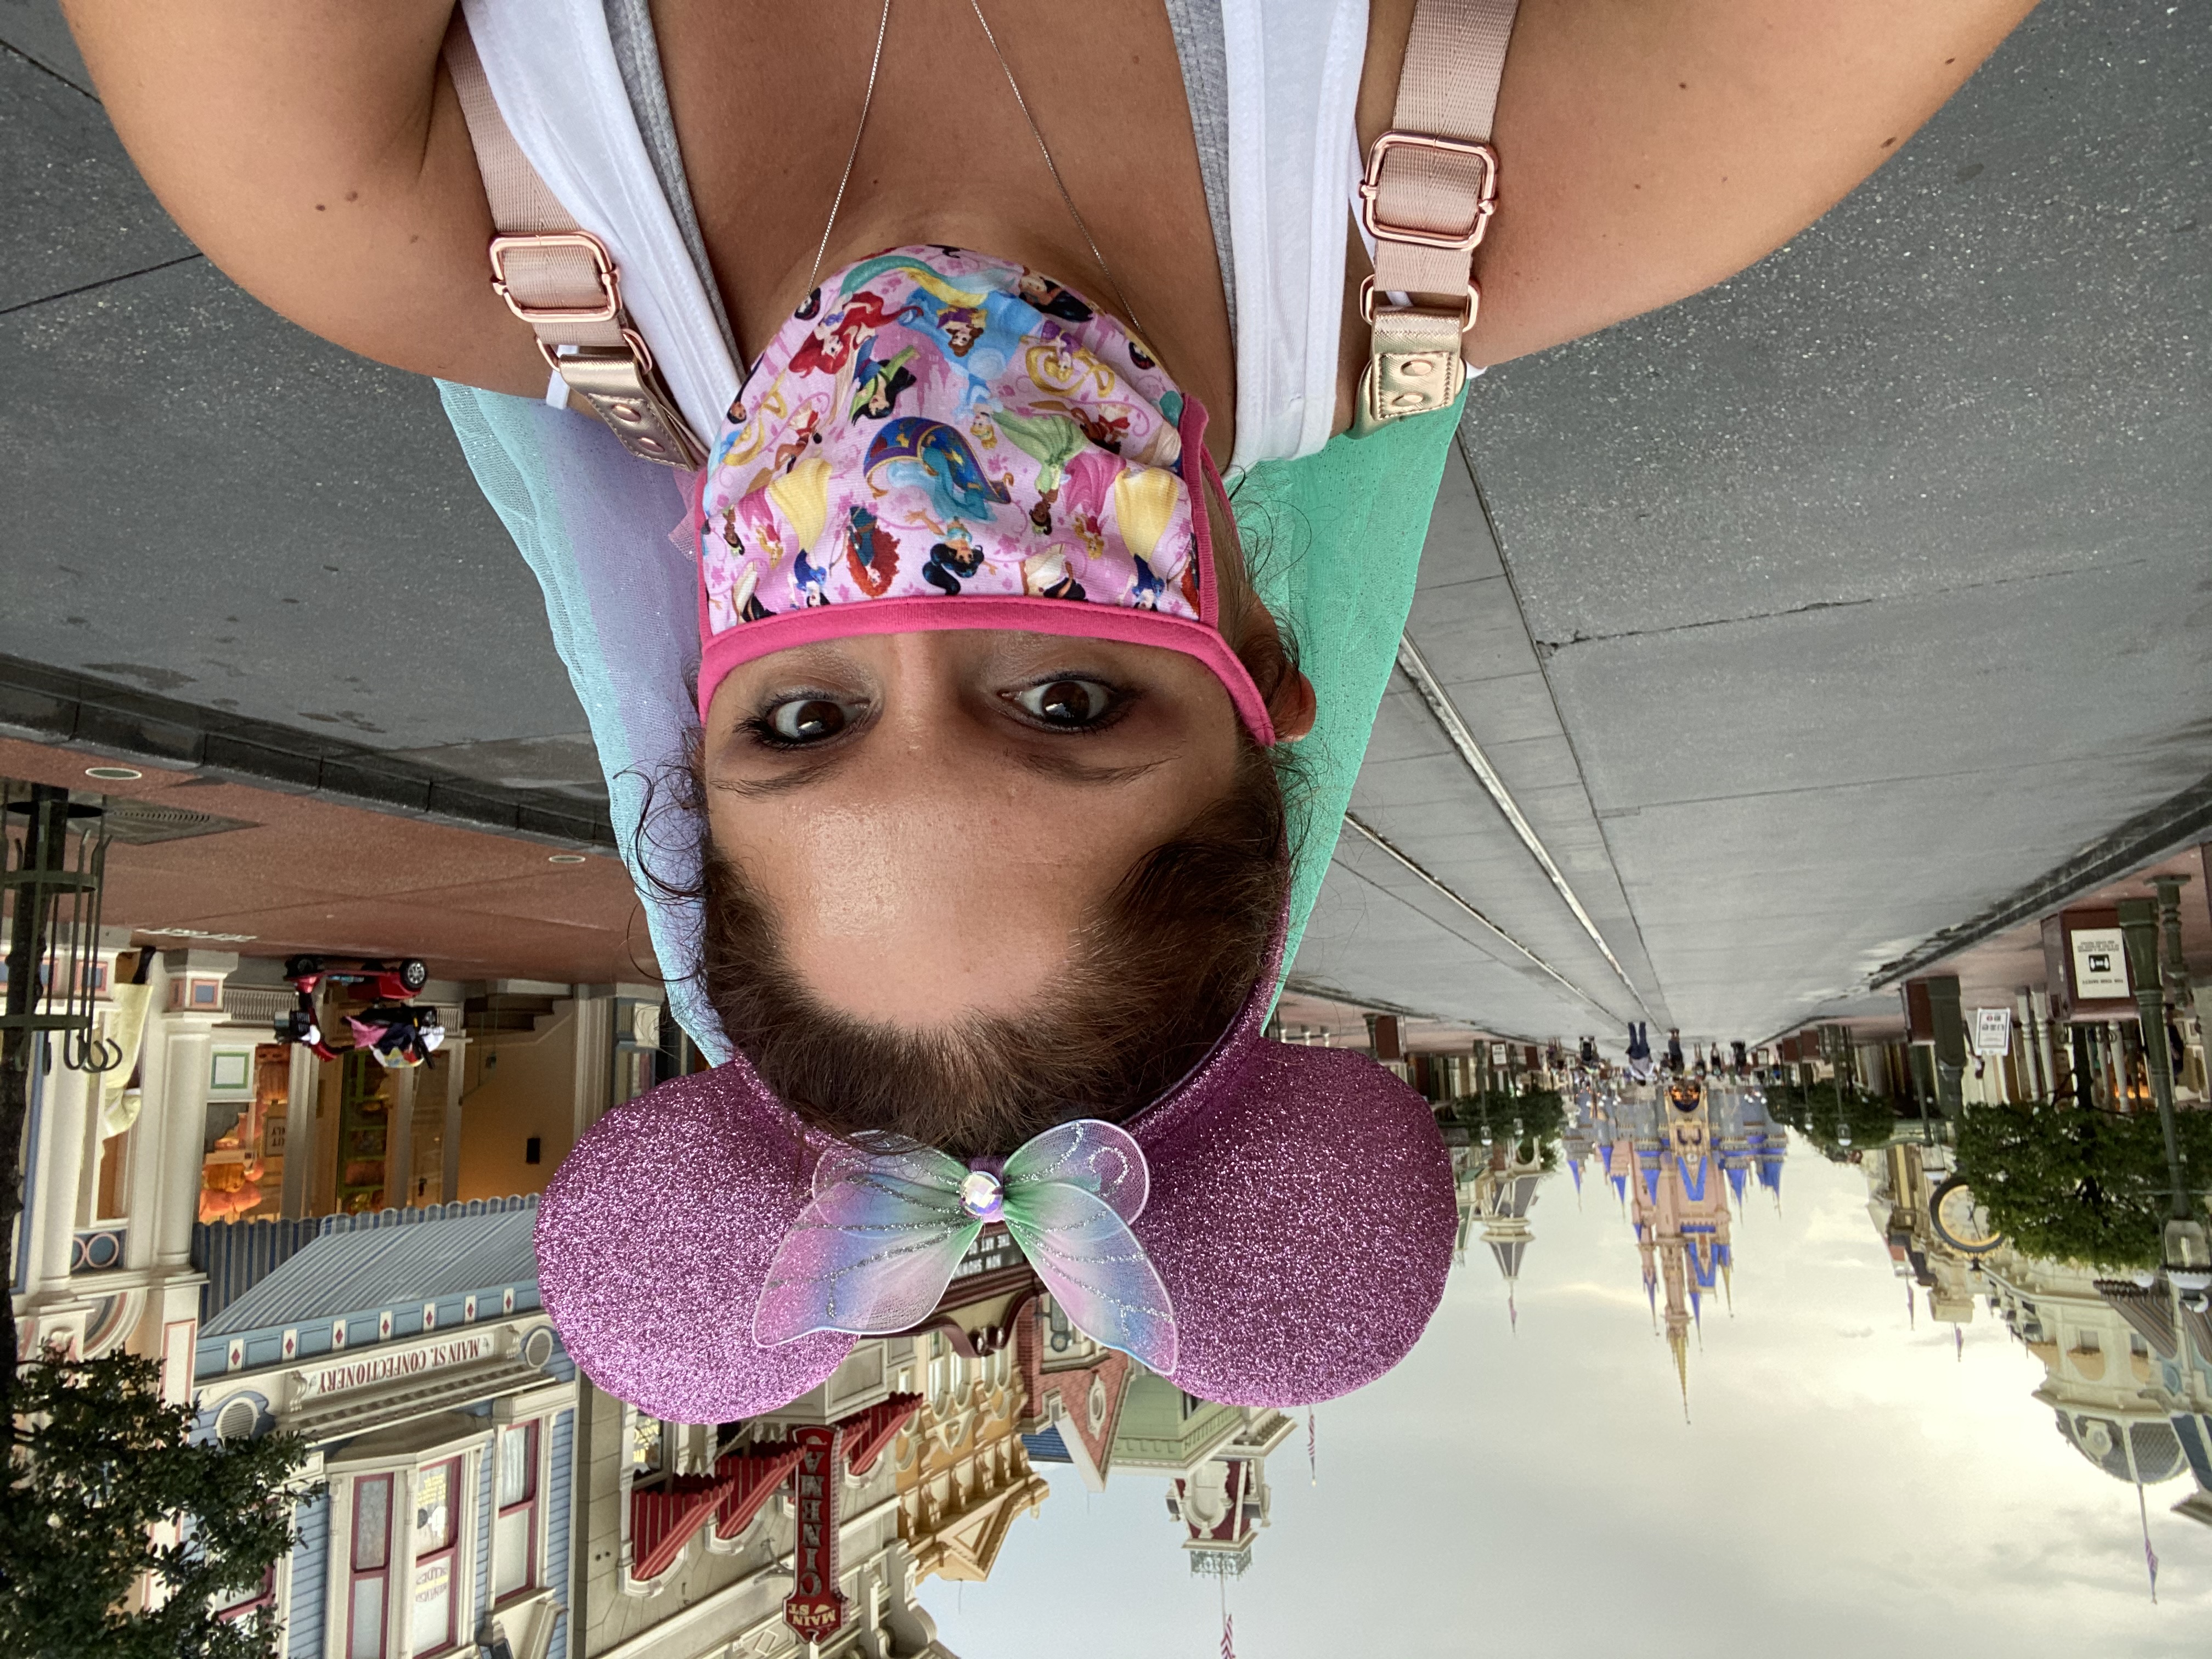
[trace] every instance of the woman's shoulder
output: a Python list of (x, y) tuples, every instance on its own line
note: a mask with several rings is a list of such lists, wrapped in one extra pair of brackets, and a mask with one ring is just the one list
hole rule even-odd
[(412, 0), (331, 11), (234, 0), (224, 6), (178, 8), (156, 0), (79, 0), (69, 18), (104, 103), (135, 163), (179, 226), (236, 283), (281, 314), (331, 341), (384, 363), (518, 393), (542, 390), (546, 376), (530, 338), (490, 289), (484, 252), (491, 234), (489, 214), (458, 99), (441, 58), (453, 0)]

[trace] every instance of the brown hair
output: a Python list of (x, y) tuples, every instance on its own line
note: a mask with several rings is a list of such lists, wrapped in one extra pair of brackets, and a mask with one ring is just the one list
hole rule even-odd
[[(971, 1016), (922, 1031), (858, 1018), (821, 1002), (790, 967), (775, 915), (741, 871), (707, 840), (703, 770), (696, 754), (687, 784), (702, 837), (698, 897), (704, 904), (700, 987), (728, 1035), (775, 1093), (805, 1121), (842, 1137), (887, 1131), (968, 1158), (1006, 1152), (1054, 1123), (1086, 1115), (1119, 1121), (1152, 1103), (1203, 1058), (1233, 1020), (1262, 971), (1291, 877), (1283, 775), (1291, 772), (1285, 747), (1264, 751), (1245, 737), (1227, 793), (1133, 864), (1081, 931), (1073, 958), (1030, 1007), (1015, 1015)], [(1239, 655), (1266, 696), (1296, 670), (1295, 650), (1248, 590), (1243, 605), (1224, 605)]]

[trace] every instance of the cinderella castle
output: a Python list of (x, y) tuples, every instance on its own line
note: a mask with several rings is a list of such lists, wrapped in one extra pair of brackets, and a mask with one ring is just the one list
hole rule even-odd
[[(1732, 1221), (1756, 1185), (1778, 1206), (1788, 1139), (1783, 1127), (1769, 1118), (1758, 1085), (1730, 1078), (1679, 1076), (1651, 1084), (1590, 1080), (1571, 1091), (1559, 1147), (1579, 1198), (1589, 1165), (1612, 1188), (1633, 1231), (1654, 1325), (1664, 1335), (1686, 1401), (1689, 1351), (1707, 1296), (1729, 1297), (1733, 1261)], [(1456, 1154), (1460, 1216), (1458, 1260), (1478, 1241), (1487, 1247), (1504, 1282), (1510, 1314), (1517, 1324), (1517, 1282), (1534, 1235), (1528, 1216), (1552, 1164), (1533, 1136), (1473, 1142)]]

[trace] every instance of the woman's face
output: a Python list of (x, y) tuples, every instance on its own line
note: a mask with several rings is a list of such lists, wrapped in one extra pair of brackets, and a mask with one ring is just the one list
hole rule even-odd
[(1220, 682), (1199, 661), (1173, 650), (1018, 632), (977, 630), (858, 636), (781, 652), (734, 669), (715, 690), (706, 727), (705, 764), (711, 836), (777, 916), (790, 965), (817, 998), (854, 1016), (916, 1030), (969, 1012), (1016, 1013), (1054, 981), (1085, 920), (1133, 865), (1226, 793), (1242, 740), (1236, 714)]

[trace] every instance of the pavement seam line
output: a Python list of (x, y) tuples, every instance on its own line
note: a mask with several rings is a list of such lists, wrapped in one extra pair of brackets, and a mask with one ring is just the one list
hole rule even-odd
[(96, 94), (55, 70), (27, 52), (3, 40), (0, 40), (0, 52), (20, 60), (38, 72), (49, 77), (78, 95), (97, 105), (101, 102)]
[(1471, 732), (1447, 691), (1437, 679), (1409, 634), (1401, 636), (1398, 665), (1413, 685), (1467, 767), (1472, 771), (1577, 921), (1647, 1018), (1650, 1010), (1540, 837), (1535, 833)]
[(2148, 557), (2135, 557), (2112, 564), (2021, 573), (1979, 581), (1940, 586), (1918, 592), (1885, 593), (1855, 599), (1812, 600), (1776, 611), (1681, 623), (1657, 628), (1626, 629), (1594, 635), (1578, 634), (1562, 641), (1533, 640), (1541, 658), (1576, 647), (1643, 638), (1662, 638), (1675, 633), (1732, 626), (1873, 605), (1944, 598), (2024, 583), (2086, 575), (2100, 575), (2148, 562)]
[(0, 317), (12, 315), (23, 311), (79, 295), (187, 263), (206, 258), (203, 252), (195, 252), (137, 270), (103, 278), (70, 289), (26, 301), (0, 309)]
[(1351, 828), (1572, 994), (1610, 1019), (1617, 1017), (1610, 1010), (1509, 933), (1389, 840), (1349, 811), (1343, 821)]

